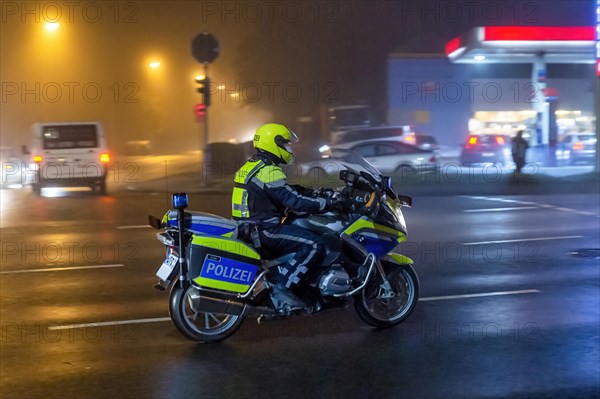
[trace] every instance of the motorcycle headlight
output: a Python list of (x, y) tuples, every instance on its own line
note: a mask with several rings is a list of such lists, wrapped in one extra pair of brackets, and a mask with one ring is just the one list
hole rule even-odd
[(406, 223), (403, 214), (401, 210), (401, 205), (397, 202), (393, 200), (387, 200), (384, 207), (386, 211), (389, 215), (390, 219), (393, 219), (394, 228), (406, 234)]

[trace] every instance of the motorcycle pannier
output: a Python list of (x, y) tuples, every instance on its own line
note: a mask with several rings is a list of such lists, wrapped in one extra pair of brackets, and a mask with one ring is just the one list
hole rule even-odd
[(203, 235), (194, 235), (189, 249), (188, 258), (189, 271), (192, 281), (198, 285), (204, 287), (239, 293), (244, 293), (248, 291), (260, 267), (260, 256), (254, 249), (243, 242), (235, 239)]

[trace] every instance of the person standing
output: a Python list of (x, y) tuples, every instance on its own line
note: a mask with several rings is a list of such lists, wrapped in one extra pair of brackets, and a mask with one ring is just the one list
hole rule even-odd
[(512, 140), (512, 154), (513, 160), (516, 165), (516, 173), (520, 173), (525, 163), (526, 156), (526, 152), (528, 148), (528, 144), (526, 140), (522, 137), (524, 131), (520, 130), (517, 134)]

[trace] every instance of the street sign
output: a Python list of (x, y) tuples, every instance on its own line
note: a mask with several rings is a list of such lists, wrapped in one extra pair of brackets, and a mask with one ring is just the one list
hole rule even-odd
[(199, 63), (205, 64), (209, 64), (213, 62), (218, 56), (220, 50), (218, 42), (215, 37), (211, 34), (207, 32), (204, 32), (197, 35), (192, 41), (191, 49), (192, 55)]

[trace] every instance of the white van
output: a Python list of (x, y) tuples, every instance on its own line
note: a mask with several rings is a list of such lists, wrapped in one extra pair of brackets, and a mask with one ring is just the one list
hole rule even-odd
[(106, 194), (106, 177), (107, 167), (110, 157), (107, 149), (103, 127), (100, 122), (53, 122), (51, 123), (37, 123), (32, 126), (33, 140), (31, 149), (24, 148), (24, 152), (31, 156), (37, 172), (36, 178), (32, 185), (33, 190), (36, 194), (40, 194), (43, 187), (88, 186), (101, 195)]

